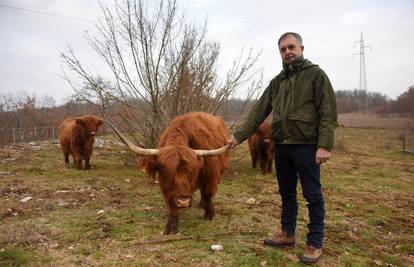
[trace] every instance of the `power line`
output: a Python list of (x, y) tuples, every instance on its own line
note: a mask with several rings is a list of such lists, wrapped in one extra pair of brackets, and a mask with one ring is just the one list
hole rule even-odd
[(266, 27), (270, 30), (274, 30), (280, 28), (275, 26), (256, 19), (238, 14), (224, 9), (215, 7), (195, 0), (191, 1), (200, 5), (204, 7), (195, 7), (198, 8), (207, 10), (209, 9), (218, 11), (222, 13), (228, 14), (227, 18), (228, 17), (230, 17), (238, 19), (251, 24), (261, 25)]
[(29, 12), (38, 14), (52, 16), (67, 19), (84, 22), (95, 24), (96, 22), (91, 20), (63, 15), (58, 14), (44, 11), (31, 9), (23, 8), (15, 6), (3, 4), (0, 4), (0, 7), (18, 10), (21, 11)]
[[(193, 7), (206, 10), (210, 9), (211, 10), (215, 10), (225, 14), (228, 14), (230, 18), (237, 19), (246, 23), (259, 25), (264, 26), (269, 30), (274, 31), (279, 31), (283, 28), (266, 23), (255, 18), (244, 16), (224, 9), (215, 7), (198, 1), (196, 0), (191, 0), (193, 1), (189, 1), (189, 3), (193, 3)], [(348, 48), (348, 45), (338, 43), (330, 41), (331, 40), (325, 40), (318, 38), (316, 38), (307, 34), (302, 34), (300, 35), (304, 36), (309, 39), (319, 42), (325, 43), (344, 48)], [(194, 6), (194, 3), (197, 3), (199, 5), (204, 7), (200, 7)]]

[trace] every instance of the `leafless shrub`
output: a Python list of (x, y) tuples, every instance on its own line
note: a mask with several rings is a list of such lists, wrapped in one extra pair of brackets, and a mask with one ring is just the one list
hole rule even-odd
[[(136, 138), (145, 136), (144, 145), (154, 146), (158, 137), (174, 116), (192, 111), (204, 111), (214, 114), (226, 114), (226, 103), (231, 99), (240, 95), (242, 89), (244, 93), (243, 97), (248, 100), (256, 97), (256, 92), (261, 86), (261, 78), (254, 66), (259, 55), (250, 51), (241, 51), (239, 57), (235, 59), (231, 68), (227, 72), (218, 69), (219, 45), (206, 39), (207, 30), (206, 23), (200, 27), (188, 23), (183, 15), (179, 13), (176, 0), (161, 0), (158, 7), (153, 10), (148, 7), (143, 0), (126, 0), (121, 3), (116, 2), (113, 10), (102, 6), (103, 17), (97, 26), (99, 36), (86, 35), (90, 44), (109, 69), (113, 77), (112, 82), (105, 82), (102, 75), (90, 72), (80, 62), (71, 48), (66, 52), (61, 54), (63, 61), (64, 76), (82, 99), (99, 105), (110, 116), (119, 116), (128, 127), (131, 133), (137, 133)], [(73, 75), (79, 77), (85, 82), (86, 86), (78, 86), (68, 71)]]

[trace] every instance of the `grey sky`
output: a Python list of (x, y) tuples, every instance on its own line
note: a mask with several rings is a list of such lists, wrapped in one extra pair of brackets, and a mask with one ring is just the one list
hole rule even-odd
[[(359, 88), (359, 58), (351, 55), (359, 52), (359, 46), (354, 44), (363, 32), (366, 44), (372, 46), (372, 51), (366, 50), (367, 82), (368, 90), (382, 93), (394, 98), (407, 90), (410, 85), (414, 85), (414, 54), (410, 51), (414, 45), (414, 1), (408, 0), (324, 1), (316, 0), (312, 1), (300, 0), (288, 2), (272, 0), (241, 1), (201, 0), (179, 0), (178, 4), (185, 10), (190, 19), (197, 20), (207, 17), (209, 37), (221, 44), (221, 66), (224, 71), (242, 48), (251, 48), (263, 51), (257, 67), (263, 69), (265, 84), (281, 70), (281, 60), (277, 50), (277, 38), (286, 31), (296, 31), (302, 35), (305, 48), (304, 55), (313, 62), (321, 66), (330, 78), (335, 90)], [(0, 1), (0, 93), (26, 91), (40, 96), (47, 95), (54, 97), (58, 103), (74, 92), (61, 77), (61, 60), (59, 56), (70, 45), (83, 63), (100, 71), (101, 64), (83, 36), (85, 31), (95, 32), (94, 25), (89, 22), (29, 12), (1, 6), (6, 5), (52, 13), (86, 20), (97, 21), (101, 14), (98, 2), (90, 0), (20, 0), (8, 1)], [(104, 4), (112, 5), (112, 0), (103, 0)]]

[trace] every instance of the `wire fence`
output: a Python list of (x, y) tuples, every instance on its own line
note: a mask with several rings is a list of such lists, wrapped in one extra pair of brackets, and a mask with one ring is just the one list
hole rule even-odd
[[(34, 141), (55, 140), (58, 138), (58, 127), (35, 127), (31, 128), (0, 128), (0, 145), (4, 145), (20, 143), (26, 143)], [(409, 129), (405, 129), (399, 137), (402, 143), (402, 147), (403, 151), (414, 154), (414, 128)], [(100, 134), (104, 134), (110, 132), (107, 127), (101, 127), (98, 132)], [(341, 139), (341, 136), (338, 136), (338, 130), (337, 132), (337, 139)]]
[[(58, 138), (58, 133), (59, 127), (44, 127), (22, 128), (0, 128), (0, 145), (14, 144), (19, 143), (26, 143), (34, 141), (55, 140)], [(98, 129), (98, 134), (104, 134), (109, 132), (109, 128), (103, 126)]]
[(402, 142), (402, 147), (403, 151), (409, 153), (414, 154), (414, 129), (410, 129), (412, 130), (407, 130), (402, 134), (400, 135), (400, 139)]
[(35, 127), (31, 128), (0, 128), (0, 144), (4, 145), (8, 144), (12, 144), (28, 142), (34, 141), (49, 140), (55, 140), (58, 135), (58, 127)]

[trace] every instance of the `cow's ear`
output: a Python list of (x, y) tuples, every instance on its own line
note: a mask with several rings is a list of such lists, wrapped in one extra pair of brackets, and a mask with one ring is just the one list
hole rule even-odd
[(97, 126), (99, 126), (103, 124), (103, 120), (101, 119), (99, 119), (97, 123)]
[(159, 169), (156, 156), (142, 156), (139, 161), (138, 164), (138, 169), (139, 169), (145, 172), (149, 176), (154, 179), (156, 178), (157, 172)]
[(76, 124), (80, 126), (82, 126), (83, 122), (81, 118), (77, 118), (76, 120)]

